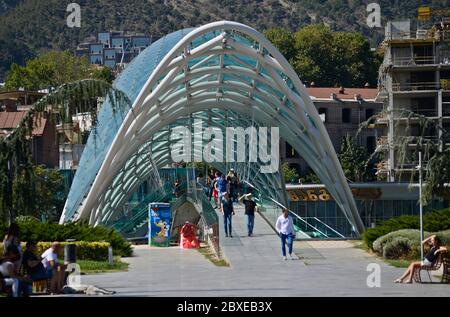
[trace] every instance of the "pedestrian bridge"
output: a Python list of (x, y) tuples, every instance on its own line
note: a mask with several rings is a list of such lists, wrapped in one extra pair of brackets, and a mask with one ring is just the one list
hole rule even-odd
[[(248, 128), (277, 127), (281, 138), (287, 141), (307, 162), (324, 184), (357, 234), (364, 230), (355, 202), (326, 130), (302, 82), (284, 57), (261, 33), (246, 25), (227, 21), (219, 21), (196, 28), (179, 30), (158, 40), (140, 54), (120, 75), (113, 85), (127, 95), (132, 102), (132, 107), (119, 107), (107, 99), (98, 114), (98, 123), (90, 135), (82, 156), (69, 193), (60, 222), (83, 220), (92, 225), (117, 226), (125, 213), (135, 207), (129, 203), (144, 187), (146, 194), (141, 209), (150, 201), (168, 200), (169, 184), (161, 174), (162, 169), (173, 164), (173, 153), (183, 137), (174, 138), (172, 132), (175, 127), (186, 126), (192, 135), (188, 140), (192, 161), (202, 157), (204, 146), (208, 146), (210, 139), (203, 134), (199, 136), (198, 122), (213, 132), (224, 131), (228, 128)], [(225, 161), (214, 151), (213, 160), (207, 163), (223, 172), (233, 167), (241, 179), (258, 190), (262, 196), (280, 206), (286, 204), (286, 193), (284, 181), (279, 168), (275, 172), (265, 173), (261, 171), (268, 161), (267, 153), (251, 135), (241, 140), (235, 140)], [(258, 152), (258, 157), (252, 159), (253, 151), (241, 152), (242, 149), (253, 149)]]

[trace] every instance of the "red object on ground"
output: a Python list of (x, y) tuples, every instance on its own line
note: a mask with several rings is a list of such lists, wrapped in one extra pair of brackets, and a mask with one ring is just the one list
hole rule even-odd
[(200, 244), (196, 236), (196, 226), (190, 223), (185, 223), (182, 227), (180, 231), (180, 246), (185, 249), (198, 248), (199, 248)]

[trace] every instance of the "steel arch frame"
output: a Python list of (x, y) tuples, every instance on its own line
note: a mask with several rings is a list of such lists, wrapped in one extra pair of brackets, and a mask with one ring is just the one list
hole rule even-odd
[[(279, 126), (281, 136), (299, 152), (325, 185), (358, 234), (364, 230), (355, 202), (327, 132), (304, 86), (293, 69), (282, 55), (262, 34), (247, 26), (236, 22), (222, 21), (208, 24), (191, 31), (169, 51), (152, 72), (122, 123), (83, 202), (74, 213), (65, 208), (60, 222), (87, 218), (92, 225), (104, 223), (106, 218), (112, 219), (113, 212), (103, 210), (108, 208), (115, 209), (126, 200), (127, 195), (152, 169), (145, 169), (123, 183), (126, 188), (115, 197), (110, 197), (118, 181), (116, 176), (134, 172), (127, 171), (127, 162), (136, 158), (143, 145), (149, 143), (158, 132), (177, 122), (181, 118), (187, 118), (196, 113), (218, 109), (230, 114), (241, 123), (247, 124), (251, 121), (261, 126)], [(166, 142), (166, 148), (150, 155), (158, 168), (170, 163), (169, 152), (170, 142)], [(259, 185), (269, 182), (283, 191), (284, 182), (279, 174), (263, 178), (256, 175)], [(284, 202), (286, 198), (279, 195), (272, 195)], [(251, 172), (255, 173), (255, 167), (251, 167)]]

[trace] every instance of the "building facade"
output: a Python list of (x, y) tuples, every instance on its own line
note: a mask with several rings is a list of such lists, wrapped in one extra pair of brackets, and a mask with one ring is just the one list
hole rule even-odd
[[(427, 25), (418, 23), (414, 28), (410, 20), (397, 22), (389, 22), (386, 27), (385, 39), (382, 45), (384, 52), (384, 60), (380, 70), (380, 101), (383, 101), (386, 114), (377, 121), (378, 126), (384, 128), (384, 135), (377, 141), (385, 153), (385, 158), (378, 168), (378, 172), (385, 174), (387, 179), (392, 182), (405, 180), (410, 178), (411, 172), (418, 164), (418, 157), (411, 157), (405, 162), (400, 160), (398, 151), (394, 145), (400, 137), (415, 136), (421, 136), (423, 127), (419, 120), (408, 120), (409, 112), (423, 116), (434, 121), (441, 128), (439, 132), (435, 130), (425, 131), (425, 136), (432, 139), (440, 137), (443, 130), (450, 131), (450, 21), (446, 20), (436, 23)], [(450, 139), (444, 141), (450, 144)]]
[[(47, 112), (43, 116), (35, 120), (30, 144), (33, 158), (33, 164), (38, 165), (43, 165), (47, 168), (57, 168), (59, 164), (58, 136), (56, 131), (55, 120), (51, 120)], [(12, 91), (0, 93), (0, 138), (8, 137), (16, 129), (31, 107), (34, 103), (45, 95), (45, 93), (24, 91)]]
[(121, 31), (119, 32), (100, 32), (94, 37), (89, 38), (87, 42), (79, 44), (75, 53), (76, 56), (87, 56), (91, 64), (96, 65), (100, 65), (108, 67), (112, 69), (119, 69), (124, 67), (134, 59), (137, 55), (154, 41), (153, 37), (142, 34), (132, 34)]
[[(366, 148), (369, 153), (373, 153), (376, 147), (376, 140), (381, 132), (379, 129), (364, 129), (359, 134), (357, 133), (361, 123), (367, 120), (382, 110), (384, 104), (376, 100), (378, 93), (378, 89), (374, 88), (327, 88), (309, 87), (307, 90), (326, 128), (335, 150), (338, 154), (341, 148), (342, 141), (345, 136), (353, 136), (355, 143)], [(291, 167), (295, 168), (300, 175), (304, 175), (309, 173), (309, 168), (305, 161), (302, 159), (301, 154), (296, 152), (289, 143), (282, 140), (280, 142), (280, 157), (283, 162), (288, 162)]]

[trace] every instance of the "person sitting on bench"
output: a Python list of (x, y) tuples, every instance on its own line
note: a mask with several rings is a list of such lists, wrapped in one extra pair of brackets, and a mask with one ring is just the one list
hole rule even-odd
[(51, 279), (52, 275), (52, 268), (50, 267), (46, 269), (41, 261), (35, 253), (36, 249), (36, 243), (32, 241), (28, 241), (26, 244), (26, 249), (24, 253), (23, 252), (22, 264), (25, 271), (32, 281), (44, 280)]
[(5, 286), (11, 286), (12, 294), (13, 297), (18, 297), (21, 295), (28, 296), (27, 288), (27, 284), (25, 280), (17, 274), (18, 270), (14, 265), (20, 258), (20, 253), (18, 249), (15, 245), (9, 245), (2, 259), (0, 259), (0, 274), (3, 278), (3, 282)]
[(66, 266), (59, 264), (58, 259), (58, 253), (61, 247), (59, 242), (53, 242), (52, 246), (48, 249), (41, 255), (42, 261), (43, 266), (46, 271), (51, 271), (50, 293), (56, 293), (56, 294), (60, 293), (64, 284)]
[(422, 244), (427, 244), (427, 243), (431, 244), (431, 248), (424, 258), (422, 262), (412, 262), (407, 269), (403, 275), (399, 278), (395, 280), (395, 283), (411, 283), (416, 270), (420, 270), (421, 267), (426, 266), (431, 266), (438, 257), (440, 252), (448, 251), (446, 247), (440, 246), (440, 239), (435, 235), (433, 235), (422, 241)]

